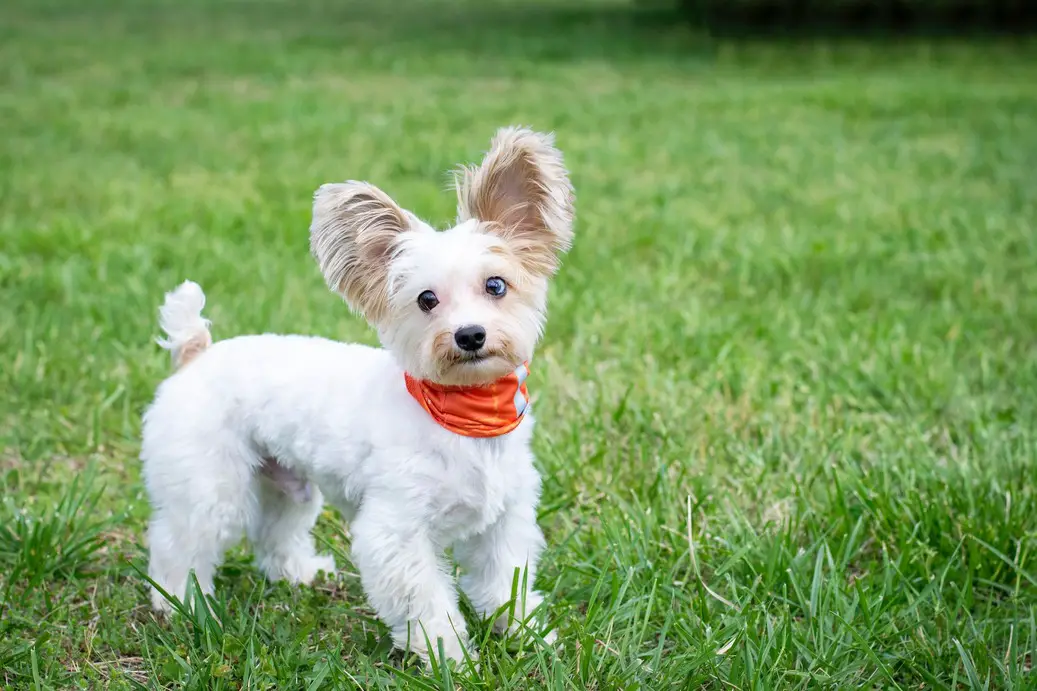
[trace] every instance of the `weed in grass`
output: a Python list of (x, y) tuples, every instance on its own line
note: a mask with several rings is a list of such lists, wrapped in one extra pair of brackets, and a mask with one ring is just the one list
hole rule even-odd
[[(0, 620), (0, 667), (6, 674), (30, 677), (39, 688), (38, 648), (48, 642), (47, 630), (38, 631), (44, 622), (23, 614), (21, 603), (41, 597), (48, 611), (59, 608), (66, 598), (61, 591), (53, 592), (53, 581), (90, 578), (91, 567), (96, 568), (97, 554), (104, 546), (103, 532), (119, 519), (98, 508), (104, 487), (94, 488), (95, 475), (91, 467), (84, 474), (74, 476), (52, 507), (44, 504), (39, 514), (17, 504), (15, 497), (6, 496), (0, 505)], [(35, 629), (39, 632), (34, 636), (30, 633)]]
[(4, 569), (9, 588), (17, 584), (33, 587), (54, 579), (81, 576), (94, 557), (95, 553), (103, 547), (103, 532), (118, 521), (118, 516), (106, 515), (99, 505), (105, 487), (93, 488), (95, 476), (90, 468), (85, 474), (74, 476), (55, 505), (47, 508), (38, 516), (19, 506), (14, 496), (6, 496), (0, 506), (0, 568)]

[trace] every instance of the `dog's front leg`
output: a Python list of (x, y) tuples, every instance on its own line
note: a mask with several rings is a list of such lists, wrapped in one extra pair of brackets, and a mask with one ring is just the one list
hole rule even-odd
[[(536, 496), (534, 492), (510, 506), (499, 519), (484, 532), (456, 544), (454, 553), (464, 572), (461, 578), (461, 587), (483, 619), (491, 616), (507, 604), (509, 608), (494, 621), (494, 629), (499, 632), (519, 630), (523, 625), (534, 625), (527, 618), (542, 604), (543, 596), (533, 588), (537, 564), (544, 545), (544, 538), (536, 522)], [(554, 639), (553, 632), (545, 636), (549, 643)], [(544, 615), (542, 608), (538, 615)]]
[(427, 661), (430, 653), (439, 657), (438, 639), (442, 639), (445, 657), (457, 661), (462, 660), (467, 642), (466, 625), (458, 608), (456, 589), (447, 572), (439, 550), (416, 512), (409, 512), (402, 506), (398, 495), (380, 498), (369, 493), (351, 527), (353, 560), (360, 573), (362, 584), (368, 599), (382, 621), (390, 627), (394, 643), (400, 649), (413, 651)]

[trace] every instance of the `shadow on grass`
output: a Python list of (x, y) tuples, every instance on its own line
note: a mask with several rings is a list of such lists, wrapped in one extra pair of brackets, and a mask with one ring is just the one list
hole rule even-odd
[[(184, 35), (220, 44), (271, 43), (295, 52), (350, 50), (370, 55), (375, 63), (399, 67), (423, 56), (458, 55), (469, 57), (476, 72), (482, 64), (545, 64), (598, 60), (615, 64), (651, 61), (681, 64), (708, 61), (714, 54), (712, 38), (763, 39), (792, 43), (812, 39), (864, 39), (881, 47), (884, 55), (899, 50), (895, 39), (905, 34), (929, 38), (996, 33), (1007, 25), (1024, 32), (1033, 22), (1011, 22), (994, 13), (995, 22), (977, 22), (968, 14), (948, 23), (919, 21), (886, 11), (862, 15), (849, 12), (818, 15), (800, 0), (731, 3), (719, 0), (568, 0), (402, 0), (390, 3), (331, 0), (105, 0), (74, 4), (64, 0), (14, 0), (0, 11), (0, 20), (28, 18), (36, 32), (47, 32), (49, 23), (103, 28), (104, 33), (170, 41)], [(1019, 16), (1037, 16), (1037, 10), (1019, 5)]]
[(450, 52), (469, 54), (473, 59), (574, 61), (588, 58), (637, 59), (653, 56), (683, 56), (702, 53), (708, 44), (706, 33), (684, 21), (677, 3), (625, 3), (596, 0), (535, 0), (531, 2), (510, 2), (506, 0), (402, 0), (390, 3), (374, 3), (355, 0), (185, 0), (98, 0), (88, 3), (72, 3), (67, 0), (15, 0), (0, 9), (0, 20), (28, 18), (37, 31), (46, 30), (47, 23), (87, 25), (135, 37), (171, 38), (185, 35), (229, 42), (269, 38), (300, 48), (349, 48), (378, 53), (397, 46), (403, 54)]
[(1037, 27), (1037, 6), (1016, 0), (933, 0), (927, 3), (915, 0), (746, 0), (739, 2), (720, 0), (677, 0), (679, 11), (687, 22), (708, 27), (711, 35), (729, 37), (818, 38), (873, 38), (906, 37), (931, 38), (975, 38), (1010, 35), (1032, 35)]

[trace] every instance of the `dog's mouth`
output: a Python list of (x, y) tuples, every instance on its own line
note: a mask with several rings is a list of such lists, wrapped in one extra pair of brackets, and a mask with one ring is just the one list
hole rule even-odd
[(490, 352), (478, 352), (474, 353), (467, 353), (454, 359), (447, 367), (457, 372), (468, 372), (472, 375), (479, 373), (484, 374), (491, 370), (495, 372), (498, 368), (505, 369), (504, 358), (498, 354)]
[(434, 353), (437, 373), (434, 378), (443, 384), (474, 385), (489, 382), (506, 375), (522, 362), (507, 340), (498, 339), (475, 351), (464, 351), (454, 345), (452, 332), (446, 332), (434, 342)]
[(494, 350), (482, 350), (474, 352), (456, 353), (448, 361), (443, 363), (444, 368), (439, 378), (445, 383), (467, 386), (482, 384), (495, 380), (513, 370), (516, 365), (511, 364), (510, 359), (503, 354)]
[(448, 366), (471, 366), (496, 360), (507, 360), (508, 358), (506, 353), (496, 348), (483, 348), (476, 351), (465, 351), (457, 349), (453, 349), (446, 358)]

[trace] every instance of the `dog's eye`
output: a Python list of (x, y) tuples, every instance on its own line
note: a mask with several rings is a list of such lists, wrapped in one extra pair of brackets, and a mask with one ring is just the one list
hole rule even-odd
[(495, 297), (501, 297), (505, 295), (507, 291), (507, 284), (501, 277), (492, 277), (486, 280), (485, 289), (488, 294)]
[(426, 290), (419, 295), (417, 299), (418, 306), (423, 312), (428, 313), (440, 303), (435, 293), (429, 290)]

